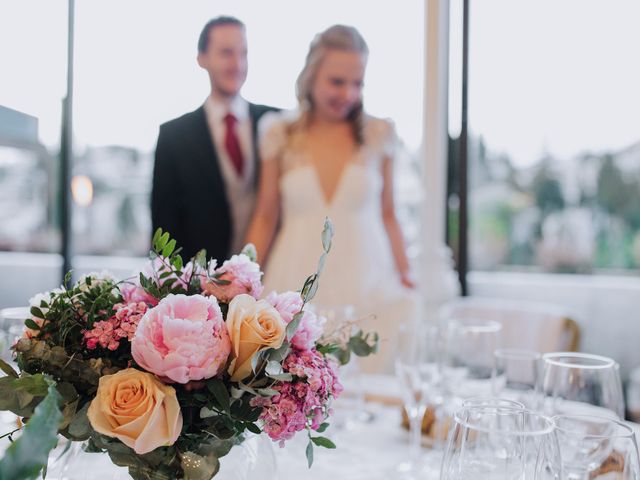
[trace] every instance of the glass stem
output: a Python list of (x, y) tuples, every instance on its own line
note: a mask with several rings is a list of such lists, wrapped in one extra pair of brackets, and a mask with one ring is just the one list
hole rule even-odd
[(424, 415), (426, 411), (426, 405), (420, 404), (421, 405), (416, 405), (410, 408), (410, 436), (411, 440), (410, 445), (410, 459), (412, 464), (416, 466), (419, 462), (421, 457), (421, 447), (422, 423)]

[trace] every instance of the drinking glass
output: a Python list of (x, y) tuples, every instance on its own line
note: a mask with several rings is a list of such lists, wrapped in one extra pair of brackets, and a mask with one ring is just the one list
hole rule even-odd
[(426, 409), (434, 390), (437, 390), (440, 379), (439, 351), (437, 347), (437, 327), (416, 324), (402, 324), (396, 333), (395, 352), (395, 369), (402, 395), (404, 407), (409, 418), (410, 428), (410, 459), (399, 464), (396, 469), (403, 479), (420, 479), (426, 465), (421, 460), (421, 426)]
[(543, 355), (543, 368), (541, 384), (542, 410), (549, 415), (564, 414), (576, 414), (581, 413), (602, 415), (620, 419), (624, 417), (624, 402), (619, 371), (619, 367), (614, 360), (606, 357), (590, 354), (569, 352), (557, 352)]
[(13, 361), (12, 356), (11, 347), (16, 338), (20, 336), (25, 328), (24, 321), (30, 317), (29, 307), (17, 307), (15, 308), (8, 308), (0, 309), (0, 358), (6, 362), (10, 363)]
[(637, 445), (633, 429), (624, 423), (605, 417), (589, 415), (560, 415), (553, 417), (556, 427), (556, 434), (560, 447), (563, 471), (563, 480), (586, 480), (612, 478), (619, 480), (636, 480), (640, 479), (639, 467), (640, 463)]
[(449, 320), (448, 327), (445, 367), (443, 373), (445, 380), (447, 393), (455, 397), (465, 398), (482, 395), (491, 395), (491, 382), (493, 367), (493, 352), (501, 346), (501, 324), (495, 321), (471, 318), (465, 319), (458, 319), (454, 318)]
[(522, 403), (529, 409), (537, 410), (539, 401), (539, 386), (541, 354), (535, 351), (522, 349), (497, 349), (494, 353), (494, 366), (492, 374), (492, 387), (493, 395), (498, 396), (502, 395), (516, 400)]
[(440, 476), (440, 480), (545, 480), (558, 479), (561, 471), (560, 454), (552, 420), (539, 413), (521, 409), (475, 406), (464, 407), (455, 414), (454, 421), (443, 460)]

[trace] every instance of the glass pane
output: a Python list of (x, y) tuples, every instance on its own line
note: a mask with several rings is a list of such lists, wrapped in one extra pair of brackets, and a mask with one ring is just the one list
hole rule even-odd
[(472, 269), (524, 268), (557, 272), (627, 272), (640, 267), (640, 133), (636, 114), (640, 109), (640, 63), (635, 60), (640, 39), (637, 21), (640, 16), (640, 3), (630, 0), (614, 0), (605, 6), (597, 0), (533, 0), (515, 3), (507, 0), (488, 0), (471, 4), (470, 17), (469, 115), (469, 152), (470, 258)]
[[(142, 255), (148, 251), (151, 235), (149, 199), (154, 150), (159, 124), (200, 107), (209, 93), (209, 79), (196, 61), (198, 35), (207, 20), (222, 14), (234, 15), (246, 23), (249, 48), (249, 76), (242, 95), (253, 102), (288, 108), (296, 107), (294, 84), (314, 35), (334, 23), (352, 24), (359, 29), (369, 44), (370, 52), (365, 88), (366, 108), (373, 115), (392, 118), (406, 147), (406, 162), (400, 162), (398, 188), (402, 219), (413, 226), (412, 235), (417, 236), (417, 201), (420, 186), (416, 182), (415, 163), (422, 133), (423, 23), (423, 1), (383, 2), (330, 0), (311, 2), (284, 0), (276, 2), (252, 1), (192, 1), (187, 8), (181, 8), (174, 2), (109, 0), (77, 3), (74, 120), (76, 144), (75, 175), (77, 188), (75, 193), (74, 246), (76, 253), (95, 254)], [(393, 22), (383, 27), (380, 18), (393, 18)]]
[(60, 251), (60, 239), (58, 193), (58, 158), (60, 141), (62, 100), (66, 91), (67, 7), (66, 2), (3, 2), (0, 6), (0, 44), (8, 48), (0, 48), (0, 63), (2, 70), (0, 77), (0, 250), (14, 251), (55, 252)]

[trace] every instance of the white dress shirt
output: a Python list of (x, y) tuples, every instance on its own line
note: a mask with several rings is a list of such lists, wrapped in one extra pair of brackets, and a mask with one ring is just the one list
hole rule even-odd
[[(252, 139), (252, 128), (248, 102), (238, 95), (228, 106), (210, 96), (205, 100), (204, 108), (208, 124), (216, 151), (218, 156), (220, 169), (226, 186), (226, 191), (232, 219), (232, 227), (231, 250), (232, 254), (239, 253), (244, 245), (244, 240), (253, 212), (256, 194), (254, 189), (256, 172)], [(243, 155), (243, 169), (242, 176), (238, 174), (234, 167), (225, 147), (224, 141), (226, 133), (224, 118), (229, 113), (233, 114), (237, 120), (235, 129)], [(225, 259), (217, 259), (221, 262)]]

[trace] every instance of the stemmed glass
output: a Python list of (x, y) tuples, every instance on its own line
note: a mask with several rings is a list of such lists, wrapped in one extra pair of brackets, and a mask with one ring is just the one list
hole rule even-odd
[(464, 407), (456, 413), (442, 465), (440, 480), (516, 480), (550, 480), (559, 478), (561, 467), (559, 448), (554, 432), (554, 425), (551, 419), (539, 413), (517, 408), (497, 408), (493, 406)]
[(464, 398), (475, 396), (491, 394), (491, 380), (493, 368), (493, 352), (501, 346), (501, 334), (502, 326), (499, 322), (488, 320), (472, 318), (463, 319), (451, 318), (448, 322), (446, 351), (448, 356), (445, 361), (444, 374), (447, 392), (455, 397)]
[(630, 426), (609, 418), (590, 415), (558, 415), (553, 418), (556, 426), (556, 434), (560, 445), (563, 469), (563, 479), (570, 480), (588, 480), (602, 478), (614, 478), (618, 480), (638, 480), (640, 476), (640, 462), (638, 448), (633, 430)]
[(494, 396), (505, 395), (518, 400), (531, 410), (537, 410), (539, 401), (539, 389), (541, 354), (535, 351), (522, 349), (497, 349), (494, 353), (494, 366), (492, 374), (492, 390)]
[(440, 369), (438, 339), (438, 328), (433, 326), (414, 324), (406, 324), (400, 326), (396, 335), (395, 356), (395, 368), (402, 394), (404, 406), (409, 418), (410, 428), (410, 460), (397, 465), (396, 469), (403, 479), (418, 479), (426, 466), (421, 460), (421, 425), (429, 402), (440, 381)]
[(618, 365), (611, 358), (583, 353), (563, 352), (543, 354), (543, 370), (541, 383), (542, 407), (544, 412), (551, 415), (576, 413), (597, 414), (611, 417), (624, 418), (624, 402)]

